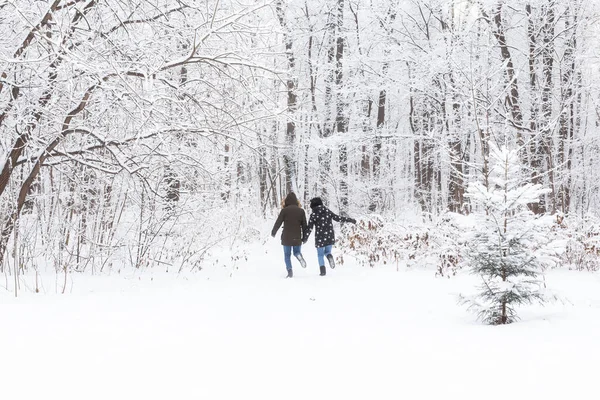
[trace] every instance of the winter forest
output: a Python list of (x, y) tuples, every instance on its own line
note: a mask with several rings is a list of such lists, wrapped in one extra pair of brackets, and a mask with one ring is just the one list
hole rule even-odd
[[(134, 380), (160, 373), (145, 365), (150, 360), (143, 343), (131, 348), (103, 341), (115, 334), (135, 342), (147, 325), (154, 333), (147, 348), (159, 347), (157, 359), (181, 365), (164, 346), (190, 352), (190, 345), (170, 343), (176, 333), (195, 341), (204, 326), (213, 326), (203, 337), (218, 342), (200, 369), (216, 379), (194, 387), (196, 397), (183, 387), (180, 398), (240, 398), (219, 386), (226, 375), (242, 379), (247, 399), (262, 387), (258, 379), (240, 378), (261, 347), (286, 346), (286, 342), (255, 330), (260, 322), (279, 333), (273, 319), (281, 318), (304, 335), (290, 356), (300, 361), (295, 368), (315, 368), (309, 356), (329, 360), (317, 369), (339, 383), (358, 373), (370, 384), (345, 385), (346, 398), (384, 398), (398, 391), (382, 381), (393, 378), (380, 345), (399, 357), (413, 357), (412, 367), (424, 373), (432, 361), (447, 386), (429, 395), (468, 399), (493, 380), (483, 371), (474, 372), (481, 388), (468, 392), (447, 372), (456, 356), (481, 364), (477, 347), (488, 341), (515, 343), (516, 349), (492, 348), (490, 356), (500, 358), (498, 372), (510, 366), (512, 356), (536, 371), (533, 376), (546, 382), (543, 391), (524, 377), (517, 379), (523, 392), (550, 397), (566, 391), (552, 366), (578, 364), (567, 380), (590, 372), (582, 366), (598, 353), (593, 341), (580, 340), (579, 351), (560, 350), (575, 334), (600, 334), (600, 3), (595, 0), (0, 0), (0, 326), (16, 326), (22, 329), (0, 334), (0, 343), (17, 343), (8, 359), (22, 359), (41, 327), (50, 331), (39, 348), (47, 359), (32, 372), (39, 380), (60, 354), (47, 348), (54, 342), (84, 346), (81, 336), (93, 333), (127, 361), (111, 373), (125, 390), (136, 389), (117, 372), (136, 369)], [(322, 279), (312, 238), (301, 248), (308, 266), (293, 265), (297, 278), (281, 280), (286, 275), (279, 234), (269, 237), (283, 202), (294, 191), (308, 219), (315, 196), (332, 211), (357, 223), (336, 223), (335, 264)], [(444, 354), (433, 361), (412, 353), (411, 347), (396, 350), (392, 332)], [(328, 348), (313, 331), (323, 328), (326, 335), (341, 328), (353, 332), (337, 345)], [(167, 384), (182, 378), (171, 373), (147, 398), (173, 392)], [(70, 325), (80, 306), (102, 315)], [(429, 332), (453, 326), (444, 340), (454, 343), (453, 351)], [(361, 364), (357, 371), (344, 364), (350, 347)], [(98, 348), (91, 356), (102, 369), (109, 365)], [(320, 378), (306, 389), (320, 385), (323, 399), (331, 383)], [(171, 328), (150, 321), (152, 306)], [(483, 331), (485, 326), (511, 324), (511, 330)], [(271, 362), (283, 362), (275, 350), (266, 351)], [(249, 328), (249, 338), (239, 339), (232, 332)], [(421, 390), (419, 378), (402, 390)], [(287, 391), (270, 385), (273, 399)], [(25, 314), (16, 307), (23, 301), (32, 306)], [(32, 398), (15, 388), (12, 398)], [(579, 398), (593, 398), (583, 384)], [(172, 315), (162, 296), (180, 311)], [(67, 358), (75, 363), (83, 360), (74, 351)], [(217, 308), (198, 312), (199, 303)], [(557, 359), (539, 359), (556, 350)], [(237, 360), (232, 371), (223, 359)], [(535, 341), (553, 331), (545, 343)]]

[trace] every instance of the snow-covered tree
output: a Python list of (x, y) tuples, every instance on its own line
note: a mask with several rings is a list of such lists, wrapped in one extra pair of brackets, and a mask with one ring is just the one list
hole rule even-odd
[(474, 213), (469, 216), (471, 231), (465, 253), (465, 259), (473, 274), (480, 275), (483, 281), (480, 292), (476, 296), (469, 298), (462, 298), (463, 302), (478, 314), (479, 319), (488, 324), (506, 324), (514, 322), (517, 318), (515, 307), (519, 305), (545, 301), (539, 278), (543, 261), (536, 255), (540, 230), (545, 224), (545, 217), (536, 218), (528, 205), (537, 202), (546, 191), (541, 185), (531, 183), (520, 161), (518, 151), (491, 145), (489, 169), (483, 171), (483, 179), (468, 186), (466, 195), (473, 201)]
[[(250, 193), (248, 166), (256, 157), (256, 134), (277, 109), (266, 89), (275, 74), (254, 54), (258, 46), (268, 52), (270, 45), (261, 43), (271, 31), (267, 22), (272, 19), (268, 1), (239, 3), (235, 1), (182, 2), (178, 0), (86, 1), (55, 0), (48, 2), (22, 0), (0, 3), (0, 270), (8, 263), (6, 255), (21, 252), (20, 228), (38, 229), (44, 238), (46, 261), (63, 252), (69, 256), (54, 263), (62, 268), (80, 268), (81, 260), (93, 260), (98, 251), (94, 243), (105, 249), (115, 247), (111, 230), (128, 231), (125, 220), (138, 221), (138, 234), (127, 233), (128, 240), (137, 237), (138, 244), (127, 247), (151, 247), (143, 237), (149, 226), (157, 227), (152, 236), (165, 227), (164, 218), (191, 212), (183, 207), (198, 203), (204, 207), (193, 210), (193, 216), (213, 207), (213, 203), (237, 200), (230, 193)], [(178, 211), (159, 216), (162, 202), (178, 203)], [(36, 224), (19, 222), (22, 215), (31, 215)]]

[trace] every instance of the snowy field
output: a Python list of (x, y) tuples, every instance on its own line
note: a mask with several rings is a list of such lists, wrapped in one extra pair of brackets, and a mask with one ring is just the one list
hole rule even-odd
[(256, 249), (236, 271), (217, 266), (194, 274), (146, 272), (142, 275), (70, 276), (68, 295), (55, 294), (55, 277), (44, 276), (45, 294), (24, 293), (18, 298), (0, 288), (0, 399), (362, 399), (597, 399), (598, 363), (600, 359), (600, 275), (556, 270), (547, 275), (548, 286), (563, 296), (565, 302), (521, 310), (522, 322), (502, 327), (484, 326), (455, 301), (458, 293), (470, 293), (476, 279), (463, 275), (451, 279), (434, 277), (434, 272), (385, 267), (370, 269), (352, 265), (352, 260), (319, 278), (314, 247), (306, 246), (304, 252), (310, 266), (305, 271), (296, 266), (294, 280), (283, 279), (285, 272), (278, 240), (272, 239), (265, 248)]

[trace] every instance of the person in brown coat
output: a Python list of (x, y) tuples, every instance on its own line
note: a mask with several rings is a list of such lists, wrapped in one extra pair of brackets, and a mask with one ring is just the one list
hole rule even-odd
[(303, 268), (306, 268), (306, 263), (301, 253), (301, 246), (303, 237), (307, 231), (307, 222), (305, 213), (301, 206), (296, 196), (293, 192), (288, 194), (284, 201), (282, 209), (273, 227), (271, 235), (274, 237), (283, 223), (283, 229), (281, 237), (281, 243), (284, 249), (284, 256), (286, 268), (288, 273), (287, 278), (293, 278), (293, 273), (291, 259), (292, 250), (294, 255), (298, 260)]

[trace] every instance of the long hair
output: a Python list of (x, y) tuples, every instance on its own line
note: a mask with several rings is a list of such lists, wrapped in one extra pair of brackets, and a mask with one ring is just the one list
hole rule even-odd
[[(282, 209), (285, 208), (285, 198), (281, 200), (281, 207)], [(297, 200), (297, 205), (299, 208), (303, 208), (302, 207), (300, 200)]]
[(286, 202), (290, 205), (289, 203), (294, 201), (295, 200), (296, 205), (301, 208), (302, 207), (300, 202), (297, 198), (295, 194), (296, 193), (290, 192), (281, 202), (281, 207), (282, 209), (286, 207)]

